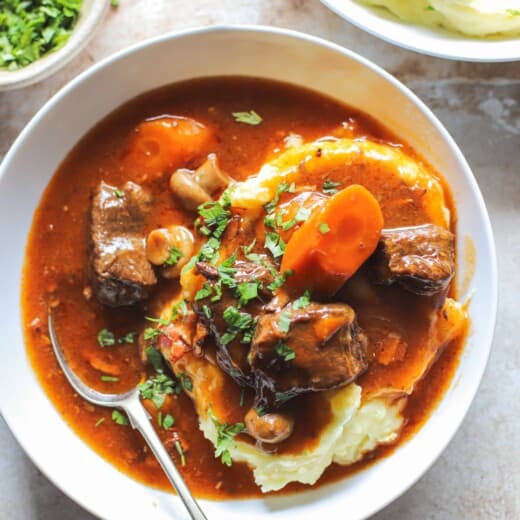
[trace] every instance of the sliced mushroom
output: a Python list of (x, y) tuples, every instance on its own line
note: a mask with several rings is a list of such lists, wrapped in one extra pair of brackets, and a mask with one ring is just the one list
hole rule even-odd
[(207, 160), (196, 170), (194, 175), (195, 179), (198, 183), (207, 193), (211, 195), (220, 189), (227, 187), (230, 182), (229, 176), (218, 167), (216, 154), (213, 153), (208, 155)]
[(279, 413), (267, 413), (263, 415), (258, 414), (255, 408), (251, 408), (245, 416), (245, 423), (247, 431), (251, 436), (259, 441), (266, 443), (278, 443), (288, 438), (292, 433), (294, 426), (294, 422), (293, 418), (285, 414)]
[(195, 171), (183, 168), (173, 173), (170, 179), (170, 187), (175, 196), (179, 198), (184, 207), (190, 210), (195, 210), (201, 204), (210, 200), (212, 195), (218, 190), (226, 187), (230, 183), (230, 178), (218, 167), (216, 154), (210, 154), (205, 162)]
[(153, 230), (147, 237), (146, 248), (147, 259), (153, 264), (162, 268), (161, 273), (164, 278), (173, 278), (178, 277), (182, 268), (186, 264), (193, 254), (194, 244), (193, 234), (186, 227), (176, 225), (168, 228), (161, 228)]
[(211, 200), (210, 196), (198, 183), (192, 171), (187, 169), (180, 169), (173, 173), (170, 179), (170, 188), (176, 197), (178, 197), (184, 207), (189, 210), (196, 210), (198, 206)]

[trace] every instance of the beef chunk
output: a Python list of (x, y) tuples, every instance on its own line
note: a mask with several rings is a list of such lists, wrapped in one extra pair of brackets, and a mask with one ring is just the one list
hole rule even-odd
[[(231, 271), (233, 281), (224, 284), (219, 268), (205, 263), (197, 264), (198, 272), (207, 278), (207, 287), (212, 287), (211, 294), (194, 301), (194, 310), (210, 331), (215, 340), (217, 349), (217, 361), (220, 367), (241, 385), (254, 388), (256, 395), (255, 405), (272, 409), (300, 393), (330, 389), (349, 383), (365, 370), (368, 360), (366, 337), (359, 330), (353, 309), (345, 304), (323, 304), (310, 302), (306, 305), (294, 305), (288, 302), (288, 295), (279, 290), (276, 295), (268, 288), (274, 279), (272, 266), (263, 266), (252, 262), (236, 261)], [(238, 309), (238, 297), (233, 285), (253, 281), (259, 282), (258, 297)], [(230, 316), (243, 325), (230, 340), (229, 333), (233, 328)], [(214, 288), (220, 284), (221, 293)]]
[[(237, 312), (256, 315), (262, 307), (263, 301), (267, 301), (272, 298), (273, 293), (268, 287), (274, 280), (273, 274), (274, 268), (267, 263), (263, 265), (241, 260), (237, 260), (232, 267), (222, 268), (220, 274), (218, 268), (211, 264), (199, 261), (196, 265), (197, 271), (207, 279), (207, 285), (211, 290), (211, 294), (207, 297), (194, 301), (194, 310), (214, 337), (217, 345), (217, 362), (223, 370), (240, 383), (248, 385), (252, 384), (251, 371), (247, 360), (248, 348), (248, 330), (252, 333), (254, 329), (255, 318), (253, 316), (250, 328), (238, 331), (234, 340), (228, 341), (224, 335), (231, 329), (229, 324), (230, 316), (224, 312), (230, 307), (237, 308), (239, 300), (234, 286), (242, 283), (254, 281), (259, 282), (258, 293), (259, 298), (251, 302)], [(214, 296), (221, 293), (220, 298), (211, 301)], [(225, 282), (219, 281), (223, 273)], [(228, 322), (224, 317), (228, 316)], [(208, 308), (210, 314), (208, 318)]]
[(305, 308), (296, 308), (290, 303), (275, 312), (262, 314), (259, 319), (249, 356), (249, 360), (255, 377), (257, 400), (260, 406), (279, 405), (294, 396), (304, 392), (325, 390), (348, 384), (359, 376), (367, 367), (369, 358), (366, 337), (360, 330), (357, 324), (354, 310), (347, 305), (338, 303), (324, 304), (311, 302)]
[(156, 278), (151, 265), (146, 258), (144, 229), (146, 216), (150, 209), (151, 195), (133, 182), (127, 182), (121, 191), (101, 181), (93, 199), (91, 213), (90, 242), (91, 246), (90, 269), (90, 278), (96, 296), (101, 303), (113, 307), (133, 304), (147, 298), (150, 290), (156, 283)]
[(388, 285), (394, 283), (398, 283), (409, 291), (421, 295), (432, 295), (447, 289), (454, 275), (455, 266), (454, 236), (450, 231), (435, 225), (428, 224), (419, 226), (414, 226), (383, 230), (379, 245), (374, 256), (377, 282)]

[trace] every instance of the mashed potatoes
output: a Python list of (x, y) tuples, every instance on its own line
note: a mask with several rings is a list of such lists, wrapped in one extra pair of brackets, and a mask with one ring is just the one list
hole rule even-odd
[[(391, 442), (396, 439), (403, 422), (403, 418), (400, 413), (401, 401), (390, 403), (380, 397), (361, 404), (361, 388), (354, 383), (346, 387), (329, 393), (328, 398), (330, 400), (333, 419), (321, 434), (319, 441), (314, 448), (295, 455), (274, 455), (263, 451), (255, 446), (237, 440), (229, 450), (233, 460), (237, 462), (245, 462), (252, 468), (255, 480), (263, 492), (275, 491), (294, 481), (312, 485), (317, 481), (323, 472), (333, 461), (346, 466), (357, 461), (367, 452), (375, 448), (378, 444)], [(199, 418), (201, 428), (205, 436), (215, 445), (217, 432), (213, 422), (207, 416)]]
[(520, 2), (516, 0), (360, 0), (366, 4), (386, 8), (404, 21), (430, 26), (440, 26), (452, 31), (459, 32), (469, 36), (483, 37), (497, 34), (511, 36), (520, 35)]

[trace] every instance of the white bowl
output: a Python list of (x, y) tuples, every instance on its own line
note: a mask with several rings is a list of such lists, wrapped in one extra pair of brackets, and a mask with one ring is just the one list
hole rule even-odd
[(76, 24), (68, 40), (64, 46), (58, 50), (50, 53), (23, 68), (12, 71), (5, 70), (0, 68), (0, 91), (10, 90), (27, 86), (42, 80), (53, 74), (67, 63), (83, 49), (92, 36), (96, 28), (102, 20), (109, 4), (109, 0), (83, 0), (80, 14)]
[[(0, 314), (4, 368), (0, 382), (0, 408), (9, 426), (24, 449), (41, 470), (61, 489), (85, 508), (105, 519), (142, 518), (154, 520), (186, 517), (177, 497), (144, 486), (120, 473), (84, 444), (65, 423), (42, 391), (27, 359), (21, 330), (20, 297), (21, 270), (27, 236), (35, 208), (55, 169), (78, 140), (103, 117), (126, 101), (153, 88), (194, 77), (221, 75), (245, 75), (278, 80), (308, 87), (345, 102), (372, 115), (406, 140), (438, 170), (443, 173), (453, 189), (458, 211), (459, 252), (465, 236), (471, 237), (476, 247), (476, 269), (468, 294), (474, 291), (469, 308), (472, 324), (470, 337), (452, 385), (427, 423), (411, 440), (399, 447), (393, 455), (348, 479), (296, 495), (224, 502), (201, 501), (209, 518), (258, 520), (266, 517), (279, 519), (358, 518), (368, 516), (392, 501), (414, 483), (438, 457), (458, 428), (476, 392), (489, 354), (495, 321), (497, 294), (497, 279), (493, 238), (485, 205), (474, 178), (459, 149), (439, 122), (417, 97), (391, 76), (363, 58), (338, 46), (313, 37), (281, 29), (236, 26), (198, 29), (166, 35), (137, 45), (104, 60), (79, 76), (53, 97), (25, 128), (7, 155), (0, 169), (0, 234), (3, 253), (0, 262), (3, 284), (3, 308)], [(464, 272), (464, 258), (460, 254), (459, 269)]]
[(351, 23), (371, 34), (393, 44), (421, 53), (438, 57), (456, 60), (482, 62), (499, 62), (520, 60), (520, 37), (515, 37), (499, 39), (483, 39), (467, 37), (440, 28), (436, 29), (413, 24), (402, 21), (385, 9), (362, 5), (355, 0), (321, 0), (323, 4)]

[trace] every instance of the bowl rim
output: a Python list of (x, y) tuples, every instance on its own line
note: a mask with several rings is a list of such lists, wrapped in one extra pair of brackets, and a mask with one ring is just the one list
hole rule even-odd
[(91, 0), (90, 5), (83, 4), (77, 21), (66, 43), (59, 49), (43, 56), (25, 67), (11, 71), (4, 69), (0, 69), (0, 92), (26, 87), (43, 80), (55, 73), (81, 52), (93, 36), (96, 29), (103, 19), (110, 2), (106, 0)]
[[(388, 43), (420, 54), (449, 60), (486, 63), (514, 62), (520, 60), (520, 36), (509, 38), (496, 42), (487, 42), (483, 39), (467, 37), (439, 28), (438, 29), (402, 21), (392, 15), (396, 20), (385, 19), (377, 15), (376, 7), (361, 4), (355, 1), (349, 0), (339, 5), (337, 0), (319, 0), (324, 5), (337, 15), (358, 28)], [(453, 37), (453, 45), (456, 50), (456, 38), (465, 43), (474, 44), (477, 49), (473, 52), (451, 52), (443, 50), (435, 50), (435, 46), (429, 47), (425, 44), (418, 44), (403, 37), (388, 34), (371, 24), (369, 18), (378, 17), (387, 26), (400, 26), (405, 29), (414, 27), (418, 30), (426, 31), (438, 35), (444, 33)], [(516, 51), (505, 55), (499, 55), (492, 57), (482, 56), (481, 50), (486, 43), (508, 43), (517, 42)], [(364, 12), (364, 14), (353, 14), (349, 8), (355, 7), (354, 13)], [(402, 31), (397, 34), (403, 35)]]
[[(466, 179), (470, 186), (484, 224), (482, 231), (489, 255), (490, 285), (491, 300), (489, 304), (489, 326), (484, 337), (479, 339), (479, 345), (486, 349), (477, 371), (472, 373), (472, 378), (461, 413), (449, 425), (449, 433), (429, 454), (427, 462), (418, 469), (414, 468), (399, 491), (387, 492), (385, 496), (367, 507), (366, 517), (373, 515), (397, 499), (419, 480), (440, 456), (459, 429), (476, 395), (489, 359), (496, 323), (498, 296), (498, 283), (496, 249), (490, 219), (481, 193), (475, 178), (465, 158), (452, 137), (433, 113), (409, 88), (376, 64), (356, 53), (342, 46), (318, 37), (290, 29), (256, 25), (237, 25), (221, 24), (213, 26), (204, 26), (174, 31), (139, 42), (116, 52), (90, 67), (71, 80), (50, 98), (38, 111), (17, 137), (0, 165), (0, 187), (11, 162), (26, 138), (52, 108), (56, 105), (81, 83), (113, 63), (143, 49), (162, 42), (211, 33), (254, 33), (258, 35), (272, 35), (285, 37), (306, 42), (340, 54), (359, 63), (389, 82), (417, 106), (453, 152), (455, 158), (466, 174)], [(0, 412), (17, 441), (34, 464), (57, 488), (75, 502), (96, 516), (100, 516), (100, 510), (65, 486), (59, 477), (54, 475), (50, 467), (44, 467), (37, 452), (18, 434), (23, 428), (14, 424), (9, 415), (5, 413), (4, 398), (0, 393)], [(202, 503), (211, 502), (201, 498)], [(69, 426), (72, 435), (76, 435)], [(45, 393), (40, 386), (41, 393)]]

